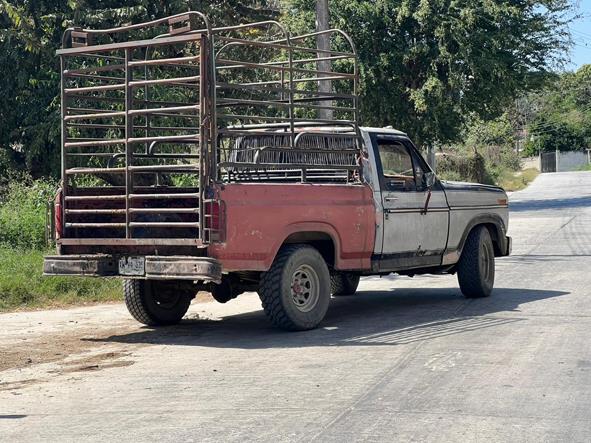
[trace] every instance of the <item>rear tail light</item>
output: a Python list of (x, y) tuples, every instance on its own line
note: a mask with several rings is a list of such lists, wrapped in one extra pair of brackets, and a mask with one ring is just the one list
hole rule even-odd
[(224, 207), (223, 202), (216, 200), (207, 200), (205, 203), (205, 229), (208, 234), (209, 241), (223, 241), (224, 235)]

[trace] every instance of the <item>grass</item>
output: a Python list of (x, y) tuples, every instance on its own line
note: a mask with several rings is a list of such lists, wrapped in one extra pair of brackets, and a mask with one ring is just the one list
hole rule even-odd
[(59, 307), (121, 300), (122, 296), (121, 282), (117, 280), (69, 277), (42, 277), (43, 251), (35, 250), (22, 250), (0, 246), (0, 311), (54, 307)]
[(525, 170), (516, 172), (510, 171), (506, 171), (501, 174), (498, 180), (498, 184), (502, 187), (507, 191), (518, 191), (523, 189), (529, 185), (539, 174), (538, 170), (534, 168), (530, 168)]
[(591, 163), (590, 162), (589, 164), (582, 166), (577, 170), (581, 171), (591, 171)]

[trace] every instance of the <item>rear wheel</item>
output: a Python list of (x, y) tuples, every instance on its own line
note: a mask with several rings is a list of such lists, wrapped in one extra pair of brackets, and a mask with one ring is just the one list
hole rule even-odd
[(487, 297), (491, 295), (493, 289), (495, 276), (495, 260), (493, 244), (490, 233), (486, 227), (480, 226), (471, 231), (467, 239), (458, 264), (458, 279), (462, 293), (468, 298), (478, 298)]
[(262, 274), (259, 289), (259, 293), (265, 313), (274, 325), (284, 330), (297, 331), (313, 329), (324, 319), (330, 302), (330, 276), (328, 268), (323, 258), (317, 250), (309, 246), (303, 245), (291, 245), (282, 248), (278, 254), (269, 271)]
[(170, 325), (178, 323), (186, 313), (194, 295), (185, 289), (178, 287), (174, 282), (142, 280), (124, 280), (124, 295), (125, 303), (131, 315), (139, 322), (151, 326), (155, 326)]
[(360, 281), (360, 275), (352, 273), (346, 272), (332, 272), (331, 275), (331, 294), (336, 297), (341, 296), (349, 296), (354, 295), (357, 291), (358, 286)]

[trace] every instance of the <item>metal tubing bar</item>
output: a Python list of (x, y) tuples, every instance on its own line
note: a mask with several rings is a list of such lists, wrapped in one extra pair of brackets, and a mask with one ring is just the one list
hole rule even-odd
[(61, 151), (60, 155), (61, 169), (62, 197), (64, 200), (64, 204), (61, 209), (61, 219), (65, 221), (65, 209), (67, 206), (66, 202), (69, 194), (69, 180), (66, 173), (67, 163), (65, 144), (67, 141), (67, 129), (65, 117), (66, 115), (66, 108), (68, 105), (68, 98), (64, 92), (65, 86), (65, 78), (63, 73), (67, 65), (64, 57), (60, 56), (60, 86), (61, 90), (60, 96), (61, 132)]
[(265, 42), (253, 40), (249, 40), (237, 38), (222, 36), (217, 36), (217, 40), (229, 42), (245, 46), (250, 46), (248, 45), (254, 46), (271, 48), (276, 49), (281, 49), (289, 51), (293, 48), (288, 45), (275, 43)]
[(184, 43), (198, 40), (199, 36), (195, 34), (185, 34), (183, 35), (167, 37), (159, 39), (140, 40), (100, 45), (60, 49), (56, 51), (57, 55), (79, 55), (83, 54), (87, 56), (95, 56), (94, 52), (99, 53), (110, 52), (116, 50), (129, 50), (147, 47), (160, 46), (180, 43)]
[(118, 154), (122, 154), (123, 155), (125, 153), (107, 152), (96, 152), (86, 153), (74, 152), (70, 152), (66, 155), (69, 157), (111, 157), (114, 155)]
[(129, 214), (130, 204), (129, 196), (133, 191), (133, 177), (130, 168), (133, 160), (133, 146), (128, 140), (133, 137), (134, 130), (133, 123), (133, 117), (129, 116), (133, 106), (133, 90), (131, 86), (133, 79), (133, 72), (128, 63), (133, 60), (133, 53), (129, 48), (125, 48), (125, 54), (125, 127), (125, 168), (124, 166), (125, 178), (126, 212), (125, 223), (126, 239), (132, 238), (132, 233), (130, 227), (130, 212)]
[(66, 175), (72, 175), (93, 174), (122, 174), (126, 173), (126, 168), (70, 168), (65, 171)]
[(151, 114), (166, 113), (172, 113), (186, 111), (199, 111), (199, 105), (188, 105), (190, 106), (166, 107), (162, 108), (140, 109), (134, 109), (128, 111), (128, 115), (132, 116), (139, 115)]
[[(81, 57), (90, 57), (104, 60), (123, 61), (124, 61), (124, 57), (115, 56), (111, 56), (95, 53), (78, 53), (74, 56)], [(57, 55), (61, 55), (57, 52), (56, 50)]]
[(292, 68), (290, 69), (283, 66), (278, 66), (274, 65), (240, 61), (224, 59), (218, 59), (216, 62), (216, 69), (239, 69), (247, 67), (268, 69), (276, 71), (281, 71), (288, 70), (292, 72), (307, 73), (329, 75), (338, 75), (350, 79), (354, 78), (354, 75), (349, 73), (344, 73), (336, 71), (326, 71), (309, 69), (299, 68)]
[[(95, 34), (112, 34), (124, 32), (128, 32), (132, 30), (158, 26), (164, 23), (168, 23), (172, 20), (186, 16), (189, 18), (192, 16), (198, 16), (204, 23), (209, 33), (211, 33), (211, 28), (207, 16), (198, 11), (188, 11), (163, 18), (154, 20), (147, 22), (135, 24), (112, 28), (96, 30), (94, 29), (83, 29), (80, 31)], [(63, 35), (67, 36), (67, 33), (77, 30), (76, 28), (68, 28)]]
[(199, 199), (200, 195), (199, 193), (169, 193), (167, 194), (163, 193), (161, 194), (130, 194), (129, 197), (131, 199), (152, 199), (150, 200), (159, 199), (177, 199), (175, 198), (184, 199)]
[(66, 196), (65, 199), (67, 201), (86, 201), (93, 200), (91, 201), (98, 200), (123, 200), (127, 197), (124, 195), (107, 195), (91, 196), (83, 195), (85, 196), (77, 195), (75, 196)]
[(130, 213), (135, 214), (139, 213), (142, 214), (161, 214), (159, 213), (168, 214), (199, 214), (199, 208), (130, 208)]
[(176, 164), (177, 165), (155, 165), (133, 166), (128, 166), (129, 171), (134, 173), (139, 172), (150, 172), (154, 171), (163, 172), (194, 172), (199, 170), (199, 165), (195, 165), (191, 164), (180, 165)]
[(96, 146), (107, 146), (112, 145), (125, 144), (126, 140), (124, 139), (113, 139), (111, 140), (104, 140), (82, 141), (66, 142), (64, 145), (65, 148), (79, 147)]
[(193, 86), (193, 84), (187, 82), (197, 82), (200, 80), (200, 76), (190, 76), (186, 77), (182, 77), (161, 79), (145, 80), (129, 82), (131, 87), (139, 87), (151, 85), (162, 84), (172, 84), (178, 86)]
[(321, 109), (338, 111), (349, 112), (355, 112), (356, 110), (355, 108), (349, 107), (328, 106), (320, 105), (316, 105), (302, 104), (296, 103), (295, 106), (297, 108), (314, 109), (321, 110)]
[(129, 143), (135, 143), (158, 142), (194, 142), (199, 142), (199, 134), (187, 134), (189, 135), (165, 136), (141, 137), (131, 138), (127, 139)]
[(230, 120), (234, 119), (245, 120), (254, 120), (265, 121), (280, 122), (284, 122), (289, 123), (292, 119), (289, 117), (280, 117), (258, 116), (254, 115), (252, 116), (248, 115), (228, 114), (217, 113), (217, 117), (224, 120)]
[(87, 114), (69, 115), (64, 117), (64, 121), (82, 120), (87, 119), (98, 119), (102, 118), (121, 117), (125, 117), (126, 113), (123, 111), (118, 111), (116, 112), (112, 112), (93, 114)]
[(310, 82), (316, 82), (320, 80), (343, 81), (347, 80), (351, 80), (353, 78), (345, 78), (338, 75), (332, 75), (334, 76), (318, 77), (305, 78), (297, 79), (293, 79), (294, 84), (295, 83)]
[(290, 103), (283, 101), (269, 101), (259, 100), (241, 99), (237, 99), (230, 98), (226, 99), (221, 99), (217, 101), (217, 107), (226, 107), (240, 105), (255, 105), (270, 106), (289, 107)]
[(115, 90), (121, 90), (125, 89), (125, 84), (118, 84), (114, 85), (105, 85), (86, 87), (72, 88), (68, 88), (64, 89), (64, 93), (66, 94), (86, 92), (106, 91)]
[(272, 169), (276, 168), (293, 169), (300, 169), (304, 168), (309, 169), (314, 168), (320, 170), (326, 169), (327, 170), (357, 170), (361, 167), (358, 165), (319, 165), (303, 163), (250, 163), (228, 162), (220, 162), (219, 165), (223, 168), (261, 169)]
[[(187, 62), (196, 61), (200, 60), (198, 55), (196, 56), (191, 56), (175, 58), (158, 59), (144, 60), (133, 61), (129, 63), (130, 67), (144, 66), (173, 65), (182, 64)], [(195, 65), (186, 64), (187, 67), (194, 67)]]
[(200, 228), (200, 222), (130, 222), (129, 225), (132, 228), (146, 227), (161, 228)]
[(65, 209), (66, 214), (78, 215), (91, 214), (99, 215), (108, 214), (125, 214), (127, 210), (123, 209)]
[(201, 155), (197, 154), (187, 154), (173, 153), (169, 154), (165, 153), (161, 153), (159, 154), (135, 154), (133, 158), (144, 159), (199, 159)]
[(126, 223), (65, 223), (66, 228), (108, 228), (117, 229), (126, 227)]

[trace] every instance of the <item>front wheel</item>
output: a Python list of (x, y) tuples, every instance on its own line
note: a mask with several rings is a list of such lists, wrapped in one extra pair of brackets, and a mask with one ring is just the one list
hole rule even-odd
[(141, 280), (124, 280), (124, 297), (126, 306), (131, 315), (139, 322), (149, 326), (157, 326), (170, 325), (179, 323), (187, 311), (194, 295), (174, 284), (176, 282)]
[(314, 329), (325, 317), (330, 301), (330, 274), (326, 263), (320, 253), (315, 249), (306, 245), (291, 245), (282, 248), (279, 252), (269, 271), (262, 274), (259, 289), (259, 293), (265, 313), (274, 325), (282, 329), (292, 331), (298, 331)]
[(493, 289), (495, 276), (495, 258), (493, 245), (490, 233), (486, 227), (482, 226), (471, 231), (467, 239), (458, 264), (458, 279), (460, 286), (462, 292), (466, 298), (478, 298), (487, 297), (491, 295)]

